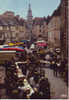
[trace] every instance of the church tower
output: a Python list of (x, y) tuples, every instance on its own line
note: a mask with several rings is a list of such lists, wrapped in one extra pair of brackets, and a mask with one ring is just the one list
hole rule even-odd
[(27, 17), (27, 37), (31, 42), (32, 36), (32, 26), (33, 20), (32, 22), (33, 16), (32, 15), (31, 4), (29, 2), (29, 5)]
[(27, 18), (28, 21), (31, 22), (33, 17), (32, 15), (31, 4), (29, 2), (29, 6)]

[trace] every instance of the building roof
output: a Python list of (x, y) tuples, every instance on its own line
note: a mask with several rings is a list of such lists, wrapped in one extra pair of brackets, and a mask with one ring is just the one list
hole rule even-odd
[(60, 8), (61, 10), (60, 6), (60, 4), (57, 9), (54, 11), (52, 15), (47, 17), (47, 23), (49, 23), (52, 18), (58, 16), (60, 16), (61, 12), (60, 14)]
[(44, 25), (42, 24), (48, 20), (44, 17), (43, 18), (41, 17), (37, 17), (33, 19), (33, 24), (38, 25)]
[(5, 26), (11, 25), (9, 26), (22, 25), (23, 26), (25, 22), (23, 18), (22, 19), (17, 17), (18, 16), (11, 16), (13, 17), (7, 16), (4, 14), (5, 15), (0, 15), (0, 25)]

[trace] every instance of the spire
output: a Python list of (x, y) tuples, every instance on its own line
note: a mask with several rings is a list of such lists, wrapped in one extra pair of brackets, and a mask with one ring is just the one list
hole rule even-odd
[(30, 0), (29, 1), (29, 10), (31, 10), (31, 5)]
[(31, 19), (32, 21), (32, 14), (31, 5), (29, 1), (29, 5), (27, 18), (28, 20)]
[(27, 23), (28, 33), (27, 31), (28, 35), (29, 40), (31, 40), (32, 36), (32, 17), (33, 19), (32, 13), (31, 4), (29, 0), (29, 3), (28, 8), (29, 6), (28, 11), (27, 19)]
[(29, 11), (31, 11), (31, 4), (29, 2)]

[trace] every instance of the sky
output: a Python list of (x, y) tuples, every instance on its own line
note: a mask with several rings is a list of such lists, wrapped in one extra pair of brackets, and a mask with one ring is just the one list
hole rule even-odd
[(31, 5), (31, 6), (33, 17), (45, 17), (43, 16), (47, 17), (47, 16), (52, 14), (55, 9), (59, 6), (60, 2), (60, 0), (5, 0), (0, 0), (0, 14), (4, 13), (6, 11), (11, 11), (15, 12), (15, 15), (19, 15), (24, 18), (28, 17), (27, 16), (28, 8), (29, 1), (30, 1)]

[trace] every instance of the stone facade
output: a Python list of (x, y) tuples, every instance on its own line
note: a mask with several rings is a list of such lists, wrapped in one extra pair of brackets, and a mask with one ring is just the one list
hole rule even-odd
[(34, 40), (38, 38), (40, 34), (41, 36), (42, 34), (43, 40), (44, 38), (47, 42), (48, 38), (48, 30), (47, 32), (48, 26), (46, 21), (48, 20), (44, 17), (44, 18), (39, 17), (35, 18), (33, 18), (32, 13), (31, 6), (29, 3), (28, 15), (27, 16), (27, 20), (26, 20), (22, 18), (21, 19), (19, 15), (15, 16), (14, 12), (12, 12), (8, 11), (1, 15), (0, 16), (0, 44), (2, 40), (5, 40), (5, 44), (6, 43), (9, 41), (17, 41), (25, 39), (31, 40), (32, 38)]
[[(48, 30), (47, 32), (48, 26), (46, 22), (46, 19), (44, 18), (33, 18), (31, 22), (32, 22), (32, 26), (30, 30), (29, 28), (30, 26), (28, 24), (29, 21), (27, 20), (22, 19), (24, 18), (19, 18), (18, 16), (12, 15), (15, 13), (9, 12), (10, 13), (8, 16), (8, 12), (6, 12), (2, 15), (0, 15), (0, 44), (2, 40), (5, 40), (5, 44), (6, 43), (9, 41), (17, 41), (25, 39), (29, 39), (30, 36), (31, 38), (30, 34), (31, 35), (33, 36), (32, 37), (37, 39), (39, 36), (39, 35), (43, 35), (42, 36), (47, 42), (48, 38)], [(31, 32), (32, 34), (29, 33)], [(11, 17), (10, 15), (11, 13)], [(29, 29), (30, 31), (28, 31)]]
[(59, 12), (57, 11), (52, 14), (54, 15), (52, 15), (50, 20), (48, 24), (48, 42), (50, 47), (60, 47), (60, 16), (56, 14)]
[(33, 27), (32, 32), (35, 36), (36, 35), (37, 38), (41, 35), (43, 38), (44, 39), (47, 41), (48, 41), (48, 30), (47, 19), (45, 18), (34, 18), (33, 21)]
[(60, 4), (61, 9), (60, 10), (61, 14), (60, 19), (61, 17), (61, 47), (63, 55), (63, 56), (67, 58), (68, 56), (68, 2), (69, 0), (61, 0), (61, 6)]
[(24, 19), (17, 17), (19, 16), (12, 15), (15, 13), (9, 12), (10, 13), (6, 12), (4, 14), (0, 15), (0, 42), (3, 40), (5, 40), (5, 42), (12, 41), (16, 41), (21, 39), (22, 37), (22, 39), (26, 37), (23, 36), (25, 36), (26, 30), (25, 23), (26, 23)]

